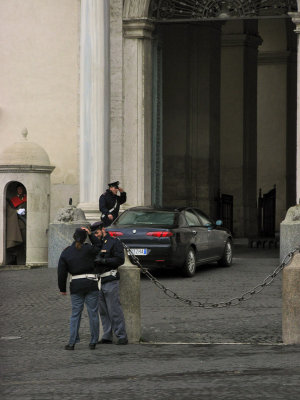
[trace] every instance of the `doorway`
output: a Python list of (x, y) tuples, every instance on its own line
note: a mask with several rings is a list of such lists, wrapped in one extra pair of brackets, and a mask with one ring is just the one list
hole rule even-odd
[(26, 261), (26, 233), (27, 223), (26, 219), (27, 209), (27, 193), (26, 188), (20, 181), (12, 181), (7, 184), (5, 196), (6, 200), (5, 205), (6, 209), (4, 214), (6, 219), (5, 230), (5, 265), (25, 265)]

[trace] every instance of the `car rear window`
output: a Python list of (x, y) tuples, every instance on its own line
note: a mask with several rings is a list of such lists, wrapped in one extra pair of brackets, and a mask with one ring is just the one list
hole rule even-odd
[(158, 211), (151, 211), (147, 212), (143, 211), (126, 211), (118, 217), (117, 225), (154, 225), (165, 226), (174, 225), (175, 221), (175, 217), (176, 213), (172, 212)]

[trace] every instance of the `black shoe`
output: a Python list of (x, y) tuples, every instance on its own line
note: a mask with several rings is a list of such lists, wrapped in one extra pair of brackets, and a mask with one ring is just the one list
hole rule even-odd
[(98, 341), (98, 344), (112, 344), (112, 340), (104, 339), (100, 339), (102, 340)]
[(89, 345), (89, 349), (94, 350), (96, 348), (96, 344), (94, 343), (90, 343)]
[(126, 338), (122, 338), (118, 339), (118, 340), (116, 344), (119, 345), (127, 345), (128, 343), (128, 339)]
[(74, 350), (75, 346), (76, 345), (71, 345), (69, 344), (65, 346), (65, 350)]

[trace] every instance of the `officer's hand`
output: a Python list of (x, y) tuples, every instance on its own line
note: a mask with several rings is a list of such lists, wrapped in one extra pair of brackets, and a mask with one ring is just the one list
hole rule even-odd
[(67, 292), (60, 292), (61, 295), (67, 295)]
[(119, 191), (120, 193), (124, 192), (124, 189), (120, 187), (119, 186)]
[(108, 214), (108, 218), (111, 220), (113, 220), (113, 215), (112, 214)]
[(81, 229), (85, 231), (90, 235), (91, 235), (91, 233), (90, 229), (89, 229), (85, 227), (81, 227)]

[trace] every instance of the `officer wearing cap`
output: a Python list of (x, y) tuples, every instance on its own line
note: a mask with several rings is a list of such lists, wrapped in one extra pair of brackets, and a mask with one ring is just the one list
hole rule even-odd
[(101, 248), (100, 252), (95, 260), (95, 268), (97, 273), (100, 274), (101, 286), (99, 293), (99, 311), (103, 328), (103, 334), (102, 339), (97, 343), (104, 344), (112, 344), (113, 332), (116, 336), (117, 340), (116, 344), (125, 345), (128, 343), (124, 315), (121, 307), (119, 295), (119, 281), (120, 277), (117, 268), (124, 263), (124, 252), (123, 247), (120, 241), (110, 236), (106, 231), (102, 222), (97, 222), (91, 225), (91, 231), (88, 231), (91, 243)]
[(70, 289), (72, 309), (72, 313), (70, 321), (70, 335), (69, 342), (65, 347), (66, 350), (74, 350), (75, 344), (79, 342), (79, 330), (82, 312), (85, 304), (89, 315), (91, 336), (89, 348), (94, 351), (99, 338), (99, 320), (98, 309), (99, 301), (98, 277), (95, 271), (94, 260), (101, 247), (96, 245), (91, 245), (85, 242), (87, 235), (86, 228), (77, 228), (73, 234), (74, 241), (72, 245), (63, 250), (59, 259), (57, 272), (58, 276), (58, 283), (59, 289), (62, 295), (67, 295), (66, 286), (68, 274), (70, 274)]
[[(108, 183), (108, 188), (105, 193), (102, 194), (99, 199), (99, 209), (102, 214), (101, 219), (104, 224), (104, 228), (108, 226), (117, 218), (121, 204), (125, 203), (127, 198), (126, 193), (119, 185), (119, 181)], [(117, 194), (119, 191), (120, 195)]]

